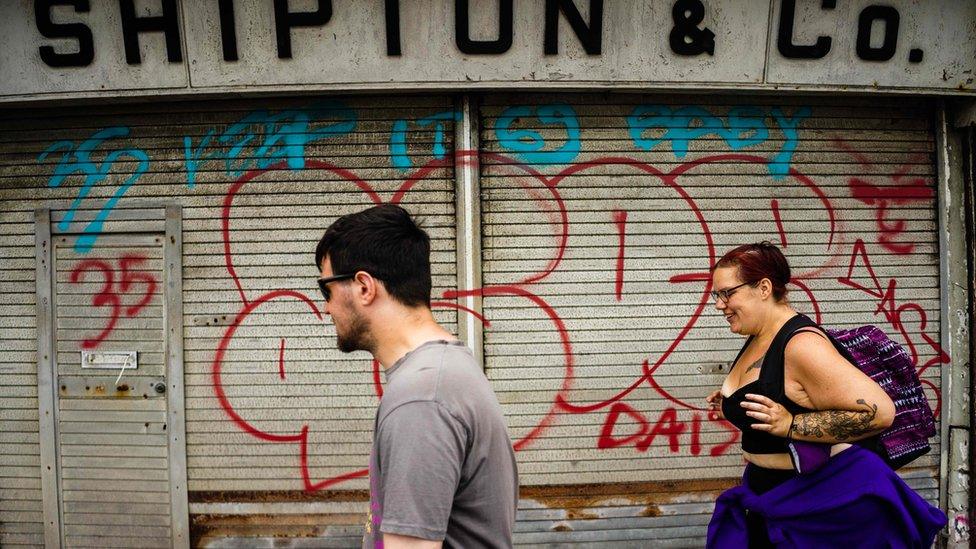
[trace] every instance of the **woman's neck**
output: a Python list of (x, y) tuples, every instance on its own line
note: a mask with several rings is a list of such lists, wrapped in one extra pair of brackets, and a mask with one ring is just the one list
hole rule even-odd
[(765, 344), (771, 341), (787, 321), (797, 314), (795, 310), (789, 305), (784, 303), (776, 306), (769, 314), (757, 333), (754, 335), (756, 343)]

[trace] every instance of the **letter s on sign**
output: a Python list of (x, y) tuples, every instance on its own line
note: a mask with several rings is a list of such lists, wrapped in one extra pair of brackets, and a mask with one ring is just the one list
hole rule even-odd
[(76, 12), (85, 13), (90, 11), (89, 0), (35, 0), (34, 5), (36, 27), (39, 33), (46, 38), (75, 38), (78, 42), (78, 51), (74, 53), (57, 53), (52, 46), (47, 45), (39, 47), (39, 53), (43, 62), (52, 68), (65, 67), (79, 67), (91, 65), (94, 57), (93, 35), (89, 27), (81, 23), (56, 24), (52, 21), (50, 12), (52, 7), (60, 5), (74, 6)]

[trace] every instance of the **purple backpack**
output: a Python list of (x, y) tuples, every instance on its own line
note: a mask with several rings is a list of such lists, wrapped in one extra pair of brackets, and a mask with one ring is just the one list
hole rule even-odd
[(826, 330), (841, 353), (857, 367), (879, 384), (894, 402), (896, 413), (892, 425), (881, 433), (879, 437), (884, 459), (893, 469), (897, 469), (930, 451), (929, 438), (936, 434), (934, 417), (923, 390), (914, 365), (903, 347), (889, 338), (882, 330), (872, 325), (868, 325), (850, 329), (830, 329)]

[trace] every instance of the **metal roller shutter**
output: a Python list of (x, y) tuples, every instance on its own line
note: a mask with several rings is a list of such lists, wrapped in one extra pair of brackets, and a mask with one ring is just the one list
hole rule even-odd
[[(191, 503), (197, 493), (223, 501), (262, 500), (258, 493), (277, 492), (277, 502), (309, 488), (319, 490), (333, 486), (332, 480), (355, 476), (338, 488), (362, 492), (367, 482), (358, 474), (367, 464), (376, 396), (368, 354), (343, 355), (336, 350), (332, 324), (318, 319), (313, 308), (320, 308), (312, 251), (326, 226), (339, 216), (382, 201), (396, 200), (421, 218), (432, 239), (434, 295), (456, 287), (453, 144), (454, 109), (450, 97), (399, 97), (392, 99), (362, 96), (354, 98), (300, 98), (90, 106), (68, 109), (21, 109), (0, 111), (0, 212), (2, 216), (5, 300), (0, 309), (4, 321), (0, 424), (4, 444), (0, 446), (0, 545), (43, 543), (37, 427), (36, 329), (20, 319), (34, 320), (33, 209), (40, 204), (94, 214), (98, 211), (177, 202), (183, 207), (183, 293), (188, 481)], [(56, 186), (52, 178), (64, 154), (66, 169), (109, 172), (84, 191), (85, 173), (74, 171)], [(435, 309), (435, 316), (448, 330), (456, 330), (457, 312), (445, 305)], [(68, 154), (92, 145), (89, 166)], [(360, 523), (361, 501), (345, 511), (351, 523)], [(97, 235), (97, 226), (75, 221), (72, 228)], [(118, 322), (121, 334), (127, 321), (149, 322), (138, 317)], [(285, 531), (290, 521), (268, 520)], [(206, 526), (196, 525), (196, 536), (206, 535)], [(214, 368), (219, 348), (223, 358)]]
[[(519, 543), (612, 542), (701, 545), (714, 498), (742, 472), (736, 432), (703, 412), (704, 396), (719, 385), (742, 340), (730, 332), (703, 292), (710, 263), (736, 245), (768, 239), (782, 247), (797, 279), (789, 294), (796, 308), (835, 328), (875, 323), (914, 353), (933, 408), (939, 405), (940, 365), (946, 360), (939, 347), (940, 299), (936, 224), (933, 116), (929, 104), (892, 99), (599, 95), (536, 95), (486, 97), (481, 120), (483, 254), (486, 370), (500, 398), (517, 442), (523, 497), (518, 534)], [(901, 473), (930, 502), (938, 499), (939, 439), (930, 452)]]

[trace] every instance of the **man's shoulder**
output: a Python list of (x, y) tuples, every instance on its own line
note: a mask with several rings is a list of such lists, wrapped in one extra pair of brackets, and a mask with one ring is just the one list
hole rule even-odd
[(445, 379), (475, 375), (483, 375), (476, 362), (470, 350), (463, 343), (454, 341), (444, 341), (427, 343), (413, 352), (406, 358), (393, 379), (389, 383), (391, 390), (410, 389), (416, 390), (427, 385), (436, 385)]
[(429, 344), (420, 349), (405, 361), (387, 385), (380, 403), (378, 414), (380, 420), (399, 407), (410, 403), (429, 402), (445, 408), (453, 415), (463, 416), (460, 409), (464, 405), (456, 399), (459, 394), (467, 394), (470, 399), (480, 385), (488, 386), (487, 379), (468, 348), (459, 342), (440, 342), (436, 344)]

